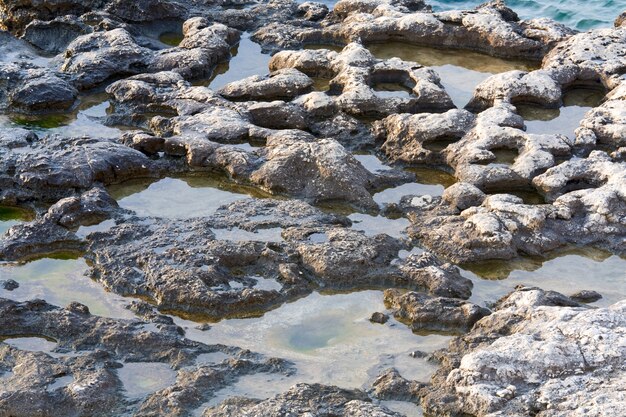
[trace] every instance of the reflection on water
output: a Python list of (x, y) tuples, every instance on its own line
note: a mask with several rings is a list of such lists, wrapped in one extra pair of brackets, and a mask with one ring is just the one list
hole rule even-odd
[(123, 385), (127, 396), (131, 398), (140, 398), (174, 384), (176, 380), (176, 372), (172, 370), (168, 364), (155, 362), (142, 362), (140, 363), (125, 363), (122, 368), (117, 370), (117, 374)]
[(416, 178), (416, 182), (403, 184), (399, 186), (386, 189), (374, 195), (374, 201), (380, 205), (395, 203), (399, 202), (401, 198), (407, 195), (423, 195), (440, 196), (447, 187), (454, 184), (455, 180), (453, 176), (444, 171), (426, 167), (412, 167), (405, 169), (415, 174)]
[(377, 83), (372, 87), (376, 95), (381, 98), (396, 98), (407, 99), (411, 98), (412, 94), (412, 90), (402, 85), (395, 83)]
[(58, 259), (44, 258), (24, 264), (0, 264), (0, 278), (5, 279), (13, 279), (19, 283), (19, 287), (11, 292), (0, 288), (0, 297), (4, 297), (19, 301), (25, 301), (33, 299), (43, 299), (51, 304), (63, 307), (74, 301), (79, 302), (89, 307), (91, 313), (95, 315), (120, 318), (130, 318), (134, 315), (124, 307), (128, 302), (128, 300), (104, 290), (102, 286), (85, 276), (88, 266), (84, 259)]
[(424, 360), (410, 357), (409, 353), (416, 350), (431, 352), (447, 344), (450, 337), (439, 335), (418, 336), (392, 318), (384, 325), (371, 323), (368, 319), (374, 311), (386, 311), (381, 291), (363, 291), (349, 294), (323, 295), (316, 293), (268, 312), (260, 318), (222, 320), (205, 332), (195, 329), (195, 324), (176, 318), (177, 323), (187, 328), (186, 333), (188, 338), (209, 343), (220, 343), (228, 345), (235, 345), (268, 355), (289, 359), (297, 365), (296, 379), (283, 381), (286, 388), (296, 382), (332, 384), (347, 388), (360, 388), (371, 382), (382, 370), (395, 366), (404, 377), (427, 382), (435, 367)]
[(0, 206), (0, 238), (11, 227), (22, 222), (31, 220), (34, 218), (34, 214), (26, 210), (16, 207)]
[(539, 106), (527, 104), (516, 104), (518, 114), (524, 118), (527, 132), (537, 134), (562, 134), (567, 136), (572, 140), (575, 136), (575, 132), (584, 116), (591, 109), (599, 105), (604, 98), (605, 92), (601, 90), (588, 88), (576, 88), (566, 92), (563, 96), (563, 107), (556, 109), (546, 109)]
[(159, 41), (169, 46), (177, 47), (182, 41), (184, 37), (182, 33), (178, 32), (171, 31), (167, 31), (159, 35)]
[(584, 248), (554, 254), (555, 258), (547, 260), (543, 259), (524, 258), (508, 261), (491, 261), (478, 264), (464, 266), (464, 275), (473, 280), (474, 284), (473, 294), (471, 300), (479, 303), (492, 302), (509, 292), (518, 284), (537, 286), (546, 290), (553, 290), (569, 295), (581, 290), (596, 290), (604, 297), (593, 305), (603, 306), (610, 305), (626, 297), (626, 259), (596, 249)]
[(219, 63), (214, 70), (212, 75), (209, 79), (196, 83), (200, 85), (208, 86), (214, 90), (218, 90), (227, 84), (254, 75), (264, 75), (269, 73), (268, 65), (271, 58), (269, 54), (262, 53), (260, 46), (252, 41), (248, 34), (244, 34), (238, 44), (231, 51), (232, 58), (227, 62)]
[(351, 229), (364, 231), (366, 235), (371, 236), (383, 233), (400, 239), (406, 237), (406, 229), (411, 223), (405, 218), (392, 219), (381, 216), (373, 216), (368, 214), (354, 213), (347, 217), (352, 221)]
[(104, 138), (117, 138), (120, 134), (120, 129), (103, 125), (111, 106), (105, 93), (97, 93), (79, 97), (80, 103), (76, 110), (72, 112), (59, 114), (31, 115), (0, 115), (0, 128), (7, 127), (22, 127), (33, 131), (40, 135), (55, 134), (66, 136), (90, 136)]
[(166, 178), (153, 182), (149, 180), (132, 181), (110, 187), (109, 191), (122, 208), (135, 211), (138, 215), (147, 216), (173, 218), (187, 218), (208, 216), (214, 213), (220, 206), (251, 197), (269, 197), (269, 195), (250, 187), (240, 186), (229, 183), (221, 179), (207, 176), (207, 177)]
[(54, 340), (49, 338), (38, 336), (21, 336), (17, 337), (12, 337), (0, 338), (0, 342), (5, 343), (17, 349), (25, 351), (42, 352), (51, 353), (57, 346), (57, 342)]
[(463, 108), (469, 101), (476, 86), (491, 75), (512, 70), (529, 70), (537, 68), (538, 64), (517, 60), (505, 60), (474, 52), (449, 49), (437, 49), (400, 42), (371, 43), (367, 47), (377, 59), (387, 59), (397, 57), (406, 61), (414, 61), (425, 66), (431, 67), (441, 76), (441, 82), (457, 107)]

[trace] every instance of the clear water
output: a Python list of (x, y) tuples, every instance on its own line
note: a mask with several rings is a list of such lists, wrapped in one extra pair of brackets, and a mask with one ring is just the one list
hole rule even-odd
[[(576, 29), (581, 30), (612, 26), (614, 20), (626, 7), (626, 0), (506, 0), (506, 5), (515, 10), (522, 19), (528, 19), (540, 17), (547, 17)], [(430, 0), (426, 2), (432, 5), (435, 11), (472, 9), (485, 2), (481, 0)]]
[[(409, 329), (392, 318), (384, 325), (371, 323), (368, 319), (373, 312), (386, 310), (381, 292), (372, 290), (343, 294), (325, 294), (315, 293), (271, 311), (259, 318), (229, 319), (213, 324), (208, 331), (197, 330), (195, 323), (176, 318), (177, 323), (185, 328), (188, 338), (208, 343), (218, 343), (242, 347), (271, 356), (280, 357), (293, 361), (298, 369), (295, 377), (271, 382), (279, 385), (274, 394), (282, 391), (297, 382), (333, 384), (344, 388), (361, 388), (372, 382), (382, 370), (395, 366), (404, 377), (427, 382), (435, 368), (432, 364), (422, 359), (413, 358), (409, 354), (416, 350), (431, 352), (446, 345), (451, 337), (436, 334), (426, 335), (415, 335)], [(244, 380), (236, 391), (228, 395), (233, 395), (244, 390), (247, 395), (266, 397), (268, 386)], [(264, 376), (259, 375), (251, 378), (263, 380)]]
[(19, 208), (13, 207), (0, 206), (0, 238), (4, 235), (9, 228), (24, 221), (32, 220), (33, 214), (25, 210)]
[(153, 182), (144, 180), (132, 181), (110, 187), (111, 194), (118, 202), (121, 207), (133, 211), (142, 216), (174, 218), (187, 218), (207, 216), (211, 215), (221, 206), (253, 196), (267, 196), (253, 188), (233, 185), (222, 180), (210, 177), (187, 177), (185, 178), (166, 178)]
[(442, 84), (457, 107), (462, 108), (469, 102), (476, 86), (493, 74), (514, 70), (528, 70), (535, 69), (539, 63), (516, 60), (508, 60), (491, 57), (487, 55), (469, 51), (438, 49), (413, 45), (401, 42), (386, 42), (366, 45), (374, 56), (380, 59), (388, 59), (396, 57), (406, 61), (413, 61), (432, 68), (439, 74)]
[(596, 290), (604, 297), (593, 305), (607, 306), (626, 298), (626, 259), (602, 251), (591, 249), (579, 249), (561, 253), (555, 253), (552, 259), (538, 259), (528, 258), (511, 261), (493, 261), (475, 265), (465, 266), (464, 275), (473, 280), (474, 284), (473, 294), (471, 300), (481, 304), (493, 302), (514, 289), (515, 286), (520, 284), (536, 286), (546, 290), (553, 290), (569, 295), (581, 290)]
[(57, 259), (45, 258), (23, 264), (15, 263), (0, 263), (0, 278), (4, 280), (13, 279), (19, 283), (19, 288), (9, 291), (0, 288), (0, 296), (18, 301), (25, 301), (33, 299), (43, 299), (51, 304), (63, 307), (74, 301), (79, 302), (89, 307), (91, 313), (97, 315), (120, 318), (130, 318), (134, 315), (124, 307), (130, 300), (106, 291), (101, 285), (93, 281), (85, 275), (89, 267), (83, 258), (75, 259)]

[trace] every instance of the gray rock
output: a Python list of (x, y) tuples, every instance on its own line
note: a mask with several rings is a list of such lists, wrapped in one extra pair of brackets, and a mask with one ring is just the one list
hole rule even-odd
[[(554, 296), (545, 296), (539, 288), (519, 288), (502, 301), (494, 313), (476, 323), (470, 333), (453, 341), (447, 351), (440, 353), (443, 363), (433, 379), (431, 391), (422, 401), (426, 412), (433, 414), (451, 414), (466, 413), (479, 416), (490, 415), (526, 415), (532, 412), (538, 416), (565, 415), (611, 415), (621, 409), (624, 401), (620, 391), (624, 381), (624, 371), (620, 364), (626, 354), (623, 347), (626, 327), (623, 302), (607, 308), (593, 309), (577, 307), (561, 307), (562, 303), (553, 304)], [(568, 298), (560, 295), (561, 300)]]
[(469, 330), (477, 321), (491, 313), (488, 309), (476, 305), (470, 302), (453, 298), (435, 297), (415, 292), (402, 292), (390, 289), (385, 291), (384, 299), (387, 307), (394, 310), (394, 317), (400, 321), (407, 323), (414, 331), (428, 330), (457, 332)]

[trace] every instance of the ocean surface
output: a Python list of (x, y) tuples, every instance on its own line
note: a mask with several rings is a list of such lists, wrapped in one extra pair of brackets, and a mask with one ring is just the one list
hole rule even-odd
[[(626, 0), (506, 0), (506, 4), (518, 13), (521, 19), (547, 17), (579, 30), (585, 30), (612, 26), (615, 19), (621, 12), (626, 10)], [(485, 2), (481, 0), (425, 0), (428, 4), (432, 5), (435, 11), (471, 9)]]

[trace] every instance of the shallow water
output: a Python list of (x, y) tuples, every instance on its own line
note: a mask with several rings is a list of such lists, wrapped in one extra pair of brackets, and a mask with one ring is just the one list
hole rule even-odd
[(125, 363), (122, 368), (117, 369), (117, 374), (123, 385), (127, 396), (131, 398), (139, 398), (172, 385), (176, 379), (176, 372), (172, 370), (168, 364), (155, 362), (141, 362), (139, 363)]
[(238, 186), (220, 179), (209, 177), (187, 177), (182, 179), (176, 178), (166, 178), (153, 182), (143, 180), (126, 182), (109, 188), (111, 194), (122, 208), (135, 211), (138, 215), (143, 216), (175, 218), (180, 219), (207, 216), (213, 214), (220, 206), (253, 196), (257, 197), (268, 196), (260, 191), (248, 187)]
[(423, 195), (440, 196), (447, 187), (454, 184), (455, 180), (453, 176), (444, 171), (432, 168), (424, 167), (410, 167), (405, 170), (415, 174), (417, 181), (389, 188), (377, 193), (373, 197), (374, 201), (380, 205), (395, 203), (399, 203), (402, 197), (408, 195)]
[[(626, 7), (626, 0), (506, 0), (506, 5), (513, 9), (523, 19), (528, 19), (542, 17), (547, 17), (571, 27), (580, 30), (612, 26), (614, 20)], [(428, 0), (427, 3), (433, 6), (433, 11), (456, 10), (464, 10), (474, 8), (485, 2), (481, 0)]]
[(422, 65), (433, 68), (440, 76), (441, 82), (457, 107), (462, 108), (469, 102), (476, 86), (490, 76), (494, 74), (514, 70), (531, 70), (537, 67), (539, 63), (515, 60), (508, 60), (491, 57), (487, 55), (469, 51), (438, 49), (413, 45), (401, 42), (372, 43), (366, 46), (376, 58), (385, 59), (396, 57), (406, 61), (414, 61)]
[(8, 229), (15, 225), (25, 221), (29, 221), (35, 218), (33, 214), (25, 210), (15, 207), (0, 206), (0, 237), (5, 234)]
[(223, 87), (227, 84), (254, 75), (264, 75), (269, 73), (269, 69), (268, 65), (271, 58), (269, 54), (262, 53), (261, 47), (250, 39), (250, 35), (246, 33), (242, 35), (240, 43), (231, 50), (232, 58), (227, 62), (221, 63), (214, 69), (213, 75), (207, 80), (196, 83), (199, 85), (204, 85), (216, 90)]
[[(216, 323), (207, 331), (195, 330), (195, 324), (178, 318), (174, 319), (185, 328), (188, 338), (209, 343), (219, 343), (247, 348), (271, 356), (281, 357), (293, 361), (297, 368), (297, 376), (276, 382), (276, 393), (280, 392), (297, 382), (332, 384), (347, 388), (362, 387), (371, 382), (381, 371), (394, 366), (404, 377), (427, 382), (435, 367), (424, 360), (411, 357), (409, 353), (416, 350), (431, 352), (447, 344), (450, 337), (439, 335), (418, 336), (392, 318), (384, 325), (371, 323), (368, 319), (374, 311), (386, 311), (381, 291), (372, 290), (345, 294), (324, 295), (316, 293), (268, 312), (260, 318), (230, 319)], [(262, 384), (249, 384), (243, 381), (247, 395), (257, 396), (269, 387)]]
[(124, 318), (131, 318), (135, 315), (124, 307), (130, 300), (106, 291), (102, 286), (85, 275), (89, 267), (84, 259), (57, 259), (45, 258), (22, 264), (4, 263), (0, 264), (0, 277), (7, 280), (12, 279), (19, 283), (19, 287), (11, 292), (0, 288), (0, 296), (18, 301), (25, 301), (33, 299), (45, 299), (48, 303), (62, 307), (67, 306), (70, 302), (77, 301), (89, 307), (91, 314), (109, 317)]
[(596, 89), (584, 88), (576, 88), (565, 93), (563, 97), (563, 107), (556, 109), (546, 109), (535, 105), (521, 104), (516, 105), (519, 115), (525, 118), (526, 132), (536, 134), (562, 134), (572, 139), (575, 137), (575, 130), (579, 127), (580, 122), (588, 111), (599, 105), (604, 97), (604, 92)]
[(96, 93), (79, 97), (80, 103), (74, 111), (68, 113), (39, 115), (0, 115), (0, 128), (15, 127), (25, 128), (33, 131), (39, 135), (48, 135), (57, 134), (62, 136), (73, 137), (90, 136), (102, 138), (118, 138), (121, 132), (119, 128), (105, 126), (104, 122), (111, 106), (105, 93)]
[(556, 291), (569, 295), (581, 290), (594, 290), (603, 295), (602, 299), (592, 305), (607, 306), (620, 300), (626, 298), (626, 259), (602, 251), (591, 249), (578, 249), (567, 252), (553, 254), (554, 259), (523, 259), (511, 261), (493, 261), (464, 267), (464, 275), (474, 282), (472, 301), (482, 304), (495, 301), (512, 290), (519, 284), (537, 286), (543, 289)]

